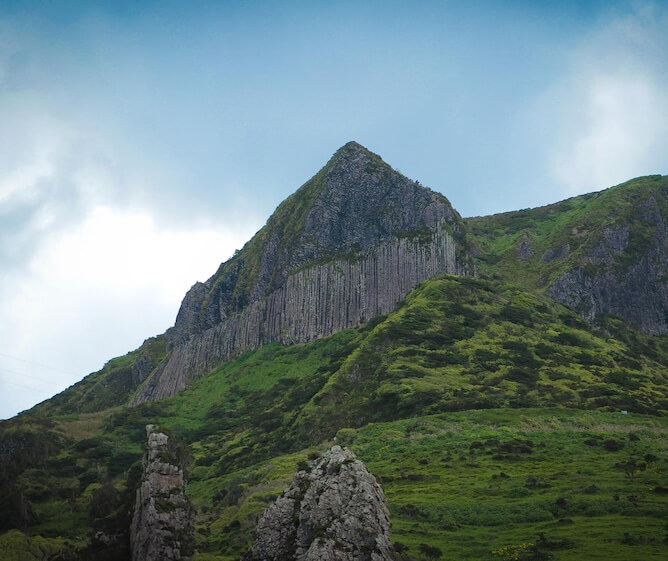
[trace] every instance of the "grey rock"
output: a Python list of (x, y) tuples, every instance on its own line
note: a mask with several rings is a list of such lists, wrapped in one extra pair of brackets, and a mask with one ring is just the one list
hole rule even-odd
[(558, 259), (563, 259), (569, 256), (570, 250), (570, 244), (566, 243), (561, 245), (556, 248), (551, 248), (546, 251), (542, 257), (542, 261), (546, 263), (551, 262)]
[(603, 229), (601, 241), (588, 251), (587, 261), (596, 265), (612, 265), (618, 255), (620, 255), (627, 248), (630, 233), (627, 227), (620, 226), (614, 227), (607, 227)]
[(389, 538), (390, 521), (382, 489), (360, 460), (348, 449), (335, 446), (319, 459), (311, 463), (308, 470), (299, 471), (288, 488), (265, 513), (258, 524), (256, 540), (243, 561), (313, 561), (317, 560), (364, 561), (388, 561), (394, 559), (394, 551)]
[[(390, 312), (417, 284), (436, 274), (473, 275), (474, 269), (461, 219), (445, 198), (394, 171), (377, 156), (356, 143), (349, 143), (340, 150), (315, 178), (280, 205), (265, 227), (231, 260), (223, 264), (211, 279), (193, 286), (184, 299), (174, 327), (170, 332), (171, 352), (167, 360), (147, 381), (134, 397), (133, 404), (164, 398), (182, 391), (190, 381), (208, 373), (222, 362), (271, 342), (290, 344), (311, 341), (363, 323), (378, 315)], [(293, 217), (299, 228), (286, 225), (285, 215)], [(248, 265), (250, 252), (257, 256), (257, 265)]]
[(531, 240), (525, 236), (519, 243), (517, 247), (517, 251), (518, 259), (523, 260), (527, 260), (531, 258), (534, 254), (534, 252)]
[(634, 232), (621, 225), (610, 226), (603, 229), (601, 238), (580, 261), (557, 277), (547, 290), (547, 294), (559, 302), (572, 308), (588, 321), (595, 323), (599, 314), (617, 316), (635, 325), (645, 333), (653, 335), (668, 335), (668, 259), (668, 227), (657, 203), (652, 197), (639, 204), (642, 218), (652, 230), (652, 236), (642, 246), (631, 249), (630, 245)]
[(151, 356), (147, 354), (139, 356), (132, 366), (131, 373), (132, 383), (133, 387), (137, 386), (146, 379), (153, 369), (155, 365)]
[(184, 468), (176, 462), (167, 435), (158, 431), (154, 425), (147, 425), (147, 449), (144, 459), (144, 473), (140, 487), (137, 491), (135, 508), (131, 528), (131, 548), (133, 561), (189, 561), (194, 553), (194, 538), (192, 516), (192, 509), (185, 494)]

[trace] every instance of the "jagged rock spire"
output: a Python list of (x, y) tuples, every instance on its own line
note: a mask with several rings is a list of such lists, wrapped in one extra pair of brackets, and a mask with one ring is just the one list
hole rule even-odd
[(159, 431), (155, 425), (147, 425), (147, 449), (144, 459), (144, 473), (141, 484), (137, 492), (135, 509), (131, 529), (131, 541), (132, 561), (189, 561), (194, 553), (194, 538), (191, 506), (185, 494), (184, 469), (176, 457), (167, 435)]
[(243, 560), (249, 561), (389, 561), (393, 559), (394, 551), (389, 538), (390, 521), (382, 489), (361, 461), (348, 449), (334, 446), (331, 450), (309, 465), (308, 469), (298, 471), (289, 487), (264, 514), (258, 525), (256, 541)]

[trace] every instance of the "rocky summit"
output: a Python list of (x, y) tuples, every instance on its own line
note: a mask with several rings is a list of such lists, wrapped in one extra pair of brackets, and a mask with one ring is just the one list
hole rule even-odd
[(320, 458), (298, 471), (287, 489), (265, 513), (258, 525), (256, 541), (243, 561), (314, 561), (318, 560), (339, 561), (388, 561), (395, 558), (389, 535), (390, 523), (382, 489), (361, 461), (349, 449), (335, 446)]
[(222, 265), (213, 277), (192, 287), (183, 300), (174, 328), (167, 333), (172, 347), (167, 359), (147, 381), (135, 397), (135, 404), (174, 395), (185, 388), (188, 382), (207, 373), (221, 362), (271, 342), (300, 343), (324, 337), (388, 312), (420, 282), (438, 273), (470, 275), (474, 270), (460, 217), (445, 197), (403, 176), (361, 145), (351, 141), (340, 149), (320, 172), (278, 207), (265, 226), (231, 259)]
[(132, 561), (186, 561), (192, 558), (194, 551), (194, 542), (192, 516), (192, 510), (185, 494), (184, 472), (174, 446), (170, 446), (169, 437), (165, 434), (158, 431), (156, 425), (147, 425), (147, 449), (144, 459), (144, 474), (136, 495), (136, 500), (130, 535), (131, 541)]

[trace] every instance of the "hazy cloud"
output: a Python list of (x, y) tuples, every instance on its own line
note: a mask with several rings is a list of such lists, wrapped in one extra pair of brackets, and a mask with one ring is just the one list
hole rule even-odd
[(0, 285), (0, 342), (0, 395), (12, 394), (13, 400), (0, 403), (0, 417), (8, 416), (41, 400), (77, 381), (85, 374), (101, 367), (103, 361), (136, 348), (145, 338), (163, 331), (172, 324), (183, 294), (198, 279), (204, 280), (214, 272), (222, 259), (231, 255), (254, 232), (255, 224), (243, 230), (230, 231), (224, 228), (176, 230), (159, 226), (149, 212), (98, 206), (89, 209), (81, 223), (60, 231), (41, 243), (24, 269), (3, 276)]
[(572, 54), (572, 69), (543, 99), (541, 109), (556, 115), (554, 134), (555, 143), (550, 162), (550, 172), (566, 196), (604, 188), (639, 175), (665, 172), (668, 147), (668, 12), (665, 7), (649, 4), (639, 6), (635, 13), (606, 23), (588, 37)]
[(181, 201), (198, 197), (170, 174), (175, 169), (169, 161), (156, 160), (149, 149), (141, 151), (127, 139), (129, 131), (119, 131), (104, 115), (101, 102), (99, 115), (74, 95), (68, 101), (53, 92), (59, 69), (48, 69), (34, 60), (42, 49), (29, 34), (22, 43), (8, 35), (0, 40), (0, 293), (0, 418), (8, 417), (64, 389), (88, 373), (100, 368), (106, 360), (137, 347), (145, 338), (162, 332), (173, 323), (183, 293), (196, 281), (208, 278), (223, 260), (244, 244), (259, 226), (251, 212), (242, 220), (225, 220), (225, 211), (191, 212)]

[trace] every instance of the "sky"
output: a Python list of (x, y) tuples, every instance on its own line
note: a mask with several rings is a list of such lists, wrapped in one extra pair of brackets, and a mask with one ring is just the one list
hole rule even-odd
[(205, 280), (264, 224), (275, 207), (309, 178), (347, 141), (357, 140), (407, 176), (444, 194), (464, 217), (537, 206), (615, 185), (636, 176), (668, 173), (668, 2), (576, 1), (283, 1), (0, 1), (0, 418), (7, 418), (51, 396), (172, 325), (183, 295), (193, 283)]

